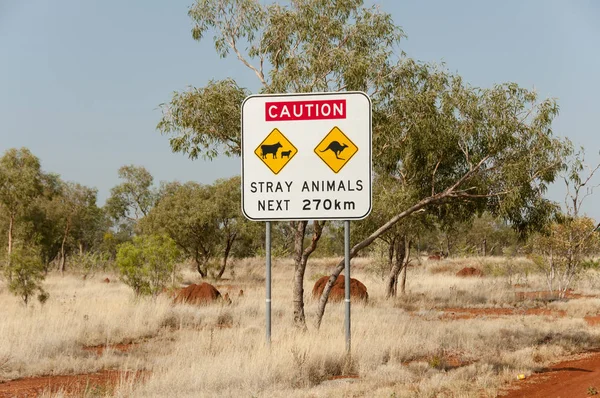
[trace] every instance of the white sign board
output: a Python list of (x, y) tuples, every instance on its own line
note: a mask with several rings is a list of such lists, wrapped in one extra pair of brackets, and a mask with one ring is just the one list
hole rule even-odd
[(242, 209), (245, 216), (252, 220), (348, 220), (365, 218), (370, 212), (372, 207), (371, 136), (371, 103), (369, 97), (361, 92), (259, 95), (248, 96), (242, 105)]

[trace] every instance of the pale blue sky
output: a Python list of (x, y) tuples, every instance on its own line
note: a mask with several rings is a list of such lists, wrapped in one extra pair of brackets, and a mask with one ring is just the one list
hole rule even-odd
[[(117, 170), (123, 164), (144, 165), (158, 180), (194, 180), (204, 183), (239, 173), (239, 159), (219, 159), (213, 162), (191, 161), (182, 155), (171, 153), (167, 140), (154, 129), (161, 115), (157, 105), (169, 100), (173, 91), (185, 89), (187, 85), (202, 86), (210, 79), (233, 77), (253, 91), (258, 87), (253, 74), (247, 71), (233, 58), (222, 60), (215, 55), (211, 41), (195, 42), (190, 35), (191, 23), (186, 13), (193, 0), (0, 0), (0, 153), (11, 147), (29, 147), (42, 161), (45, 170), (59, 173), (63, 178), (99, 188), (100, 203), (104, 202), (111, 187), (118, 183)], [(390, 12), (408, 36), (401, 47), (410, 57), (425, 61), (444, 61), (449, 70), (460, 74), (471, 84), (485, 87), (499, 82), (513, 81), (538, 91), (542, 97), (558, 97), (561, 111), (553, 126), (556, 132), (585, 147), (591, 160), (599, 162), (600, 134), (597, 120), (600, 104), (600, 2), (592, 0), (562, 1), (531, 0), (527, 1), (443, 1), (388, 1), (377, 2), (383, 10)], [(595, 198), (589, 199), (584, 211), (600, 220), (599, 191)], [(550, 194), (553, 199), (562, 201), (559, 188), (553, 188)]]

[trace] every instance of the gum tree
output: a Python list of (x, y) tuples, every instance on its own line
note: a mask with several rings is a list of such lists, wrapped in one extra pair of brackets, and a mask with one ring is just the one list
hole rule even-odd
[(153, 186), (153, 177), (148, 170), (141, 166), (127, 165), (119, 168), (118, 175), (123, 182), (112, 188), (110, 197), (106, 200), (105, 210), (115, 222), (119, 224), (131, 233), (131, 227), (137, 223), (141, 218), (146, 216), (152, 208), (157, 200), (158, 194), (156, 190)]
[(60, 250), (59, 254), (60, 258), (59, 270), (64, 273), (66, 267), (67, 247), (69, 239), (73, 237), (76, 231), (86, 227), (82, 224), (91, 223), (89, 215), (96, 207), (96, 200), (97, 190), (86, 187), (76, 183), (67, 182), (63, 184), (61, 194), (55, 198), (54, 202), (56, 203), (57, 211), (59, 215), (59, 221), (63, 227)]
[[(403, 35), (401, 29), (392, 23), (390, 15), (380, 11), (375, 7), (364, 7), (362, 0), (343, 0), (335, 2), (323, 0), (296, 0), (285, 6), (277, 4), (264, 5), (254, 0), (197, 0), (188, 12), (193, 24), (192, 35), (195, 40), (202, 40), (207, 33), (212, 33), (216, 52), (223, 58), (232, 55), (255, 75), (262, 93), (311, 92), (353, 90), (365, 91), (376, 101), (394, 69), (396, 46)], [(210, 81), (204, 88), (191, 88), (187, 91), (174, 94), (169, 104), (163, 104), (163, 117), (158, 126), (162, 133), (168, 135), (172, 150), (185, 153), (193, 159), (202, 156), (210, 159), (220, 154), (240, 156), (240, 104), (250, 91), (241, 87), (233, 78), (220, 81)], [(294, 235), (295, 274), (293, 288), (294, 322), (302, 329), (306, 328), (304, 305), (304, 275), (307, 261), (316, 248), (322, 233), (324, 222), (313, 222), (311, 243), (305, 248), (304, 239), (307, 229), (306, 220), (288, 224)]]
[(581, 208), (585, 200), (592, 195), (594, 191), (600, 184), (593, 185), (593, 177), (600, 168), (600, 164), (593, 167), (585, 163), (585, 156), (583, 148), (568, 159), (562, 178), (566, 187), (566, 192), (564, 204), (564, 212), (548, 229), (534, 238), (531, 245), (535, 253), (533, 259), (537, 266), (542, 269), (545, 274), (550, 292), (557, 291), (560, 298), (564, 297), (572, 282), (582, 270), (584, 260), (594, 256), (600, 247), (600, 224), (589, 218), (580, 214)]
[(0, 209), (6, 216), (8, 223), (7, 237), (8, 241), (7, 251), (9, 263), (12, 254), (14, 243), (14, 236), (16, 225), (20, 217), (24, 216), (31, 207), (36, 199), (43, 194), (43, 174), (41, 168), (39, 159), (35, 156), (26, 148), (17, 149), (13, 148), (6, 151), (0, 159)]
[(140, 230), (146, 234), (159, 233), (165, 234), (170, 237), (184, 254), (193, 260), (198, 272), (204, 279), (208, 274), (207, 263), (216, 253), (219, 241), (217, 233), (218, 229), (218, 221), (214, 216), (218, 206), (212, 198), (211, 187), (193, 182), (189, 182), (184, 184), (176, 183), (169, 184), (168, 192), (163, 195), (157, 204), (140, 223)]
[[(409, 199), (397, 213), (375, 231), (351, 249), (351, 258), (401, 222), (420, 210), (444, 212), (448, 214), (465, 214), (488, 211), (509, 221), (522, 235), (546, 223), (556, 206), (542, 197), (548, 184), (552, 182), (563, 165), (564, 156), (571, 150), (569, 145), (553, 136), (551, 123), (559, 108), (553, 100), (539, 101), (536, 94), (512, 83), (497, 85), (488, 89), (474, 88), (464, 83), (460, 77), (451, 75), (432, 66), (407, 60), (402, 62), (392, 77), (386, 90), (387, 99), (378, 104), (374, 117), (374, 165), (377, 173), (393, 178), (402, 189), (410, 192)], [(330, 290), (335, 280), (344, 268), (344, 261), (340, 262), (332, 273), (320, 299), (317, 317), (317, 327), (321, 323)]]

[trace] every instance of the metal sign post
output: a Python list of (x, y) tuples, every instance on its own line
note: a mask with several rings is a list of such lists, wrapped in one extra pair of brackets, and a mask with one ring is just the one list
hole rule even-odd
[(269, 347), (271, 343), (271, 275), (271, 224), (268, 220), (266, 223), (266, 232), (265, 236), (266, 256), (266, 342)]
[(344, 221), (344, 244), (345, 266), (345, 326), (346, 348), (346, 352), (349, 354), (351, 351), (351, 311), (350, 288), (350, 221)]

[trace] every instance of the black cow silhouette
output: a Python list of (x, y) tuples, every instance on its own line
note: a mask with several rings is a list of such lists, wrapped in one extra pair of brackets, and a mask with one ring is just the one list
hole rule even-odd
[(342, 160), (346, 160), (341, 158), (340, 159), (339, 155), (344, 149), (348, 147), (346, 144), (341, 144), (337, 141), (332, 141), (327, 147), (327, 148), (319, 152), (326, 152), (324, 151), (331, 150), (335, 155), (336, 159)]
[(283, 151), (281, 152), (281, 156), (282, 158), (286, 157), (289, 158), (292, 151), (293, 150), (289, 150), (287, 151)]
[(261, 145), (262, 157), (264, 159), (266, 159), (266, 155), (268, 154), (272, 154), (273, 155), (273, 159), (277, 159), (276, 153), (277, 155), (277, 151), (283, 146), (278, 141), (276, 144), (266, 145), (267, 144)]

